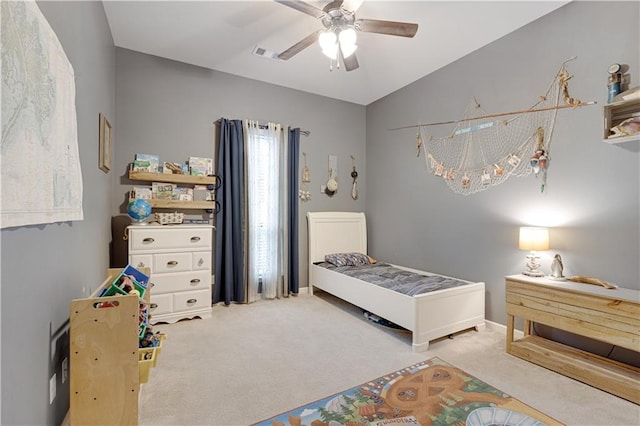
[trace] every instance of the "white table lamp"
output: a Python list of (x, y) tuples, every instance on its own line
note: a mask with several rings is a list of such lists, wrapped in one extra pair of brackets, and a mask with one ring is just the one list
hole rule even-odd
[(539, 257), (536, 252), (550, 249), (549, 248), (549, 234), (547, 228), (537, 227), (520, 227), (519, 238), (519, 249), (531, 251), (527, 256), (527, 270), (522, 272), (525, 275), (536, 277), (543, 277), (545, 274), (538, 269), (540, 266)]

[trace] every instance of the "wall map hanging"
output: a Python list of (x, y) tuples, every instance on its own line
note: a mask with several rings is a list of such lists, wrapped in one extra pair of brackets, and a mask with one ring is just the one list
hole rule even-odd
[[(568, 88), (569, 75), (564, 66), (575, 57), (564, 62), (546, 92), (529, 109), (504, 113), (488, 114), (483, 110), (475, 98), (469, 103), (462, 119), (444, 122), (407, 126), (390, 130), (417, 128), (416, 156), (423, 152), (428, 171), (444, 180), (451, 190), (460, 194), (467, 195), (482, 191), (499, 184), (512, 176), (526, 176), (532, 173), (541, 177), (541, 193), (546, 187), (546, 173), (550, 163), (550, 145), (558, 109), (579, 107), (596, 103), (584, 102), (570, 97)], [(447, 136), (439, 138), (433, 136), (427, 130), (428, 126), (455, 124), (454, 128)]]

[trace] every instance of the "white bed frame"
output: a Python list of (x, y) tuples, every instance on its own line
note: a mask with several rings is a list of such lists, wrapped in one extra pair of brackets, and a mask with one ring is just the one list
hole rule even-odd
[[(414, 352), (421, 352), (428, 349), (429, 341), (467, 329), (472, 328), (479, 330), (485, 326), (485, 282), (471, 282), (467, 285), (411, 296), (405, 295), (328, 269), (314, 264), (323, 261), (325, 254), (349, 252), (367, 253), (367, 238), (366, 219), (364, 213), (342, 212), (307, 212), (309, 252), (309, 291), (311, 295), (315, 287), (412, 331)], [(394, 265), (399, 268), (426, 275), (434, 274), (400, 266)]]

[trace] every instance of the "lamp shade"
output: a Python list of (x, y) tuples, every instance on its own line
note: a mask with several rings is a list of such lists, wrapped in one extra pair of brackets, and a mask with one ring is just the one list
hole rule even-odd
[(520, 227), (519, 238), (519, 249), (524, 250), (539, 251), (549, 250), (549, 237), (548, 228), (536, 227)]

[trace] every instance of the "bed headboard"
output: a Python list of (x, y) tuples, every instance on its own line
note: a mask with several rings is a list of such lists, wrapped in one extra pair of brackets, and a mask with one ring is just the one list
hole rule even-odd
[(307, 212), (308, 232), (309, 254), (309, 263), (324, 261), (324, 255), (333, 253), (356, 252), (367, 254), (367, 236), (366, 221), (364, 213), (360, 212)]

